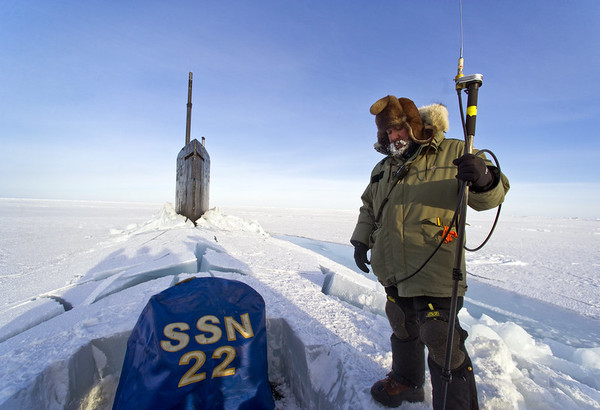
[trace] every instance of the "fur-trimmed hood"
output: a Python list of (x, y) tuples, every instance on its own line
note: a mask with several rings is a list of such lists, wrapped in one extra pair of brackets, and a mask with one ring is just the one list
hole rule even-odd
[(417, 109), (413, 102), (406, 98), (399, 98), (389, 95), (381, 99), (371, 106), (370, 112), (376, 116), (375, 121), (378, 128), (377, 137), (377, 142), (373, 145), (377, 151), (385, 155), (389, 155), (389, 140), (387, 134), (387, 128), (402, 126), (408, 130), (412, 140), (419, 144), (425, 144), (431, 142), (438, 132), (445, 132), (449, 129), (448, 110), (444, 105), (439, 103), (423, 106)]

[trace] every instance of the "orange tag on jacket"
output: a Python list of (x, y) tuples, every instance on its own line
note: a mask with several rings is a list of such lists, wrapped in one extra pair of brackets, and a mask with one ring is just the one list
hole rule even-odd
[[(444, 242), (444, 243), (448, 243), (458, 236), (456, 232), (454, 231), (452, 231), (448, 232), (450, 228), (448, 226), (444, 226), (444, 231), (443, 229), (442, 237), (445, 237)], [(447, 232), (449, 234), (446, 236)]]

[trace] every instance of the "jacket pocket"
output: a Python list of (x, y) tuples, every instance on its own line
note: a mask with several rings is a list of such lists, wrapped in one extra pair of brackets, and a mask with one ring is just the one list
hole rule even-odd
[(425, 243), (437, 246), (444, 236), (448, 230), (449, 232), (444, 242), (445, 243), (453, 242), (451, 241), (456, 238), (457, 234), (454, 228), (449, 228), (446, 221), (445, 221), (440, 218), (436, 217), (434, 218), (426, 218), (421, 221), (421, 233), (423, 237)]

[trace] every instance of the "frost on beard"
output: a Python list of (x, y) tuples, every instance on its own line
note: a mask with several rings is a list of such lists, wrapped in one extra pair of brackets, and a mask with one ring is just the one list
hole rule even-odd
[(393, 156), (397, 156), (397, 157), (401, 156), (407, 151), (410, 146), (411, 145), (409, 141), (401, 140), (399, 140), (394, 142), (390, 143), (389, 147), (389, 151)]

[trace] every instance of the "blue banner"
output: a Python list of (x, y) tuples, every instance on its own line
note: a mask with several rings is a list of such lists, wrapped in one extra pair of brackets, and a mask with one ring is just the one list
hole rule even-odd
[(195, 278), (172, 287), (152, 297), (141, 314), (129, 338), (123, 367), (113, 406), (114, 409), (274, 409), (274, 403), (268, 378), (266, 329), (264, 300), (255, 290), (241, 281), (212, 278)]

